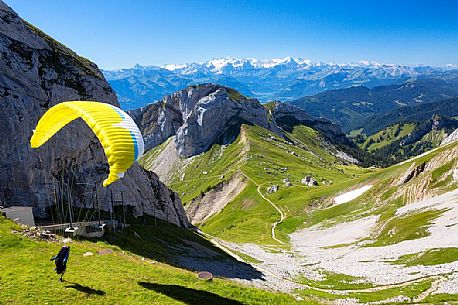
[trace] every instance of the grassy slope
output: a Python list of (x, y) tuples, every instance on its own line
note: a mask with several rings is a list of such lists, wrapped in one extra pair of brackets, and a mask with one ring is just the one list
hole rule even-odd
[[(183, 169), (174, 175), (168, 185), (179, 194), (184, 204), (185, 204), (198, 196), (202, 193), (207, 191), (219, 183), (230, 178), (237, 170), (237, 165), (243, 156), (242, 150), (244, 145), (240, 141), (236, 141), (229, 146), (213, 145), (210, 150), (200, 155), (193, 157), (192, 161)], [(184, 173), (184, 180), (181, 179)]]
[[(428, 162), (436, 156), (449, 154), (453, 150), (458, 148), (458, 141), (452, 144), (438, 149), (426, 155), (411, 161), (380, 170), (370, 176), (374, 186), (363, 195), (347, 203), (336, 206), (326, 209), (318, 209), (304, 216), (306, 225), (307, 226), (318, 224), (324, 225), (339, 222), (352, 220), (371, 215), (380, 215), (379, 223), (383, 224), (391, 219), (394, 215), (396, 210), (401, 207), (406, 203), (406, 199), (401, 192), (402, 188), (391, 184), (395, 180), (405, 173), (412, 164), (419, 165), (424, 162)], [(423, 180), (430, 180), (433, 182), (427, 186), (438, 195), (439, 194), (455, 189), (458, 185), (452, 182), (449, 176), (443, 175), (452, 168), (448, 163), (440, 166), (425, 176), (413, 178), (406, 186), (413, 185)], [(421, 218), (427, 221), (432, 218), (422, 218), (420, 214)], [(434, 176), (437, 181), (433, 180)]]
[[(164, 247), (164, 241), (178, 245), (185, 239), (210, 247), (207, 241), (195, 238), (194, 233), (161, 223), (154, 227), (135, 224), (122, 233), (111, 237), (111, 245), (101, 242), (80, 241), (72, 244), (72, 250), (66, 282), (60, 284), (52, 272), (53, 264), (48, 259), (59, 250), (60, 244), (33, 241), (16, 234), (11, 234), (11, 229), (18, 227), (0, 217), (0, 304), (24, 304), (37, 303), (60, 304), (216, 304), (310, 304), (310, 299), (319, 300), (354, 297), (362, 301), (377, 301), (400, 295), (415, 296), (430, 287), (432, 283), (428, 280), (403, 287), (388, 288), (373, 292), (353, 292), (343, 295), (322, 291), (317, 288), (352, 289), (366, 286), (345, 275), (327, 274), (325, 281), (319, 282), (303, 279), (312, 287), (298, 292), (307, 300), (302, 303), (284, 294), (278, 294), (245, 287), (224, 279), (216, 279), (210, 283), (197, 281), (194, 273), (170, 265), (170, 251), (182, 254), (179, 247)], [(222, 151), (215, 149), (210, 155), (198, 157), (199, 167), (188, 167), (200, 175), (195, 186), (200, 188), (195, 193), (221, 181), (219, 175), (224, 170), (226, 180), (230, 175), (228, 164), (237, 164), (254, 182), (249, 181), (246, 189), (219, 214), (202, 226), (204, 230), (227, 240), (273, 243), (270, 234), (270, 226), (278, 217), (278, 212), (256, 193), (259, 184), (264, 194), (267, 186), (273, 183), (280, 184), (280, 191), (266, 195), (286, 212), (288, 218), (278, 226), (277, 237), (286, 240), (286, 234), (304, 225), (309, 226), (319, 223), (325, 225), (376, 214), (380, 216), (380, 223), (390, 222), (397, 225), (393, 219), (395, 210), (405, 203), (397, 194), (399, 187), (388, 187), (394, 179), (404, 173), (411, 165), (429, 161), (436, 155), (449, 153), (458, 143), (444, 147), (408, 163), (381, 170), (372, 170), (340, 165), (332, 155), (325, 153), (316, 139), (312, 130), (302, 127), (293, 131), (290, 137), (294, 142), (307, 144), (307, 149), (292, 145), (279, 138), (271, 139), (266, 130), (256, 127), (245, 127), (246, 143), (238, 140)], [(366, 194), (350, 202), (325, 209), (315, 207), (329, 205), (328, 198), (345, 189), (361, 183), (375, 185)], [(447, 179), (448, 171), (457, 162), (451, 161), (429, 173), (432, 183), (430, 187), (446, 190), (450, 187), (447, 183), (440, 185)], [(451, 250), (438, 256), (434, 253), (419, 254), (418, 258), (407, 257), (402, 263), (417, 259), (419, 264), (429, 257), (441, 260), (446, 255), (454, 257), (456, 251)], [(311, 174), (321, 182), (319, 187), (306, 187), (297, 183), (305, 174)], [(112, 248), (113, 254), (82, 257), (83, 252)], [(426, 300), (432, 304), (442, 301), (455, 299), (454, 295), (433, 295)], [(215, 179), (199, 172), (216, 168)], [(293, 183), (293, 187), (283, 187), (282, 180), (286, 176)], [(420, 218), (420, 223), (427, 223), (434, 215)], [(331, 185), (321, 184), (322, 179), (334, 181)], [(245, 147), (250, 147), (245, 158), (241, 158)], [(409, 237), (413, 231), (407, 230), (405, 236)], [(379, 236), (389, 238), (383, 231)], [(144, 261), (138, 254), (148, 258)], [(410, 183), (415, 183), (415, 177)]]
[[(366, 169), (351, 165), (344, 165), (326, 150), (315, 131), (305, 126), (297, 126), (288, 136), (288, 141), (277, 137), (262, 128), (254, 126), (243, 126), (243, 134), (233, 143), (224, 147), (217, 145), (207, 152), (193, 158), (189, 164), (172, 178), (170, 186), (180, 194), (185, 193), (182, 200), (186, 203), (215, 186), (223, 180), (230, 179), (235, 172), (244, 173), (249, 179), (246, 188), (219, 213), (208, 220), (201, 228), (206, 232), (226, 240), (237, 242), (252, 242), (260, 244), (276, 244), (270, 233), (271, 225), (281, 218), (277, 210), (259, 195), (258, 189), (282, 210), (286, 216), (285, 220), (278, 225), (276, 231), (277, 238), (288, 243), (288, 234), (302, 227), (320, 224), (326, 226), (339, 222), (352, 220), (371, 215), (380, 215), (379, 226), (390, 220), (392, 225), (405, 234), (400, 237), (401, 240), (420, 236), (418, 227), (410, 228), (396, 225), (397, 219), (392, 219), (396, 210), (407, 202), (399, 192), (400, 188), (392, 185), (393, 181), (405, 173), (412, 163), (417, 165), (430, 160), (440, 153), (445, 153), (457, 144), (436, 150), (430, 154), (407, 163), (383, 169)], [(429, 174), (431, 181), (429, 188), (438, 194), (450, 190), (452, 178), (447, 172), (457, 162), (452, 161), (442, 165)], [(352, 188), (372, 183), (372, 188), (363, 195), (350, 202), (336, 206), (330, 206), (335, 195)], [(319, 181), (319, 186), (312, 187), (304, 186), (299, 182), (307, 175), (311, 175)], [(417, 215), (413, 217), (427, 227), (432, 215)], [(375, 239), (375, 243), (395, 242), (381, 232)], [(279, 191), (267, 195), (267, 188), (272, 185), (279, 185)], [(292, 187), (284, 187), (283, 178), (287, 178), (292, 182)], [(179, 180), (184, 172), (185, 176), (183, 181)], [(417, 183), (416, 177), (411, 183)]]
[(401, 264), (407, 266), (413, 266), (422, 265), (426, 266), (450, 263), (458, 260), (458, 248), (454, 247), (450, 247), (448, 248), (441, 248), (431, 249), (424, 252), (403, 255), (396, 260), (391, 263), (396, 264)]
[[(355, 299), (362, 303), (371, 302), (378, 302), (397, 297), (401, 295), (411, 298), (414, 298), (431, 287), (431, 280), (426, 280), (402, 287), (396, 287), (383, 289), (375, 291), (361, 292), (351, 292), (344, 294), (333, 294), (330, 292), (313, 289), (305, 289), (301, 291), (301, 295), (308, 297), (315, 296), (319, 299), (324, 301), (326, 300), (328, 304), (333, 300), (350, 298)], [(455, 299), (453, 295), (443, 294), (442, 299), (447, 301)], [(389, 304), (418, 304), (418, 302), (410, 302), (400, 301), (403, 303), (395, 302), (387, 303)], [(420, 304), (437, 304), (435, 303), (429, 303), (423, 302)], [(341, 303), (345, 305), (345, 302)]]
[(256, 186), (250, 181), (246, 188), (229, 204), (218, 214), (213, 217), (201, 226), (202, 230), (213, 235), (226, 240), (241, 242), (275, 243), (271, 236), (271, 226), (278, 218), (278, 212), (267, 202), (258, 195)]
[[(2, 272), (0, 279), (0, 304), (154, 304), (222, 305), (263, 304), (319, 304), (340, 298), (355, 298), (364, 302), (382, 300), (402, 294), (413, 297), (430, 287), (430, 281), (426, 280), (422, 282), (401, 287), (383, 289), (373, 292), (350, 292), (344, 295), (332, 294), (332, 290), (364, 288), (371, 284), (353, 282), (358, 279), (344, 275), (327, 273), (325, 282), (316, 282), (304, 279), (299, 281), (306, 283), (312, 287), (296, 292), (304, 298), (300, 301), (288, 295), (250, 288), (222, 278), (216, 278), (211, 282), (204, 282), (197, 279), (195, 273), (178, 268), (151, 258), (160, 257), (165, 258), (168, 251), (161, 242), (178, 242), (183, 238), (196, 240), (191, 237), (193, 233), (162, 223), (152, 228), (150, 224), (145, 225), (133, 225), (129, 229), (110, 237), (120, 246), (111, 245), (104, 242), (78, 241), (71, 243), (71, 254), (64, 283), (57, 282), (58, 276), (52, 271), (53, 263), (48, 259), (59, 250), (60, 244), (51, 242), (32, 240), (12, 231), (21, 231), (20, 227), (8, 220), (0, 217), (0, 265)], [(439, 295), (433, 299), (450, 300), (453, 296)], [(100, 255), (96, 251), (111, 249), (112, 253)], [(141, 236), (142, 240), (132, 234), (134, 230)], [(89, 256), (82, 255), (89, 251), (95, 254)], [(315, 288), (331, 289), (326, 292)], [(139, 255), (145, 255), (146, 259)]]
[(433, 123), (430, 119), (421, 122), (417, 121), (409, 123), (398, 123), (388, 126), (381, 130), (369, 135), (365, 134), (363, 128), (353, 130), (349, 133), (349, 137), (362, 149), (370, 153), (372, 156), (374, 164), (377, 164), (383, 167), (387, 167), (421, 154), (439, 146), (440, 144), (454, 128), (451, 120), (444, 118), (443, 122), (443, 126), (437, 129), (431, 127)]
[[(215, 279), (211, 282), (198, 281), (194, 273), (149, 259), (143, 260), (138, 256), (121, 248), (101, 242), (79, 241), (71, 243), (71, 254), (64, 283), (59, 283), (53, 270), (53, 262), (49, 261), (50, 257), (59, 251), (60, 245), (56, 243), (31, 240), (19, 234), (13, 234), (12, 229), (21, 230), (18, 226), (0, 217), (0, 265), (2, 273), (0, 275), (0, 304), (162, 304), (187, 304), (194, 305), (217, 304), (226, 305), (253, 304), (317, 304), (310, 301), (296, 301), (292, 296), (245, 287), (225, 279)], [(96, 251), (107, 248), (113, 250), (113, 254), (97, 255)], [(84, 257), (82, 254), (90, 250), (94, 255)]]
[(373, 242), (366, 245), (374, 247), (384, 246), (398, 243), (405, 240), (411, 240), (425, 237), (430, 235), (428, 229), (432, 222), (441, 215), (445, 211), (431, 210), (421, 212), (413, 213), (392, 218), (388, 220), (379, 234), (375, 237)]
[[(316, 131), (304, 126), (298, 126), (288, 135), (289, 141), (275, 136), (268, 131), (260, 127), (244, 125), (242, 135), (234, 142), (227, 146), (214, 145), (209, 151), (193, 158), (186, 167), (172, 177), (169, 186), (180, 194), (185, 194), (181, 197), (185, 204), (215, 186), (223, 180), (230, 179), (236, 171), (249, 177), (247, 187), (217, 215), (208, 220), (202, 227), (204, 231), (221, 238), (237, 242), (254, 242), (264, 244), (271, 244), (276, 242), (271, 238), (270, 229), (273, 223), (279, 219), (279, 213), (257, 193), (258, 185), (263, 194), (277, 204), (287, 215), (285, 223), (277, 233), (277, 237), (287, 242), (287, 235), (301, 224), (290, 220), (303, 215), (310, 202), (336, 193), (361, 181), (375, 170), (362, 169), (356, 166), (346, 166), (326, 150)], [(303, 186), (300, 182), (306, 175), (311, 175), (321, 184), (316, 187)], [(266, 194), (269, 185), (280, 185), (278, 193)], [(294, 186), (284, 187), (283, 178), (288, 178)], [(185, 178), (181, 180), (183, 173)]]

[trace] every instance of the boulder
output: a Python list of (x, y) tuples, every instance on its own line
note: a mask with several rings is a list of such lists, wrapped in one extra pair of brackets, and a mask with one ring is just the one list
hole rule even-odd
[(301, 181), (302, 184), (309, 186), (318, 186), (318, 184), (317, 180), (316, 180), (311, 176), (309, 175), (307, 176), (303, 179)]
[(293, 185), (292, 184), (288, 178), (284, 178), (283, 181), (285, 187), (289, 187)]
[(278, 191), (279, 187), (278, 185), (273, 185), (271, 186), (267, 189), (267, 193), (274, 193)]

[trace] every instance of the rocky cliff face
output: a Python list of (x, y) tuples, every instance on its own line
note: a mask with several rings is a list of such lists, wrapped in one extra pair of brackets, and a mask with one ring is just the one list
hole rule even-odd
[(182, 156), (187, 157), (204, 152), (215, 143), (228, 143), (236, 138), (241, 124), (246, 123), (261, 126), (279, 134), (281, 133), (275, 123), (269, 120), (268, 111), (257, 100), (245, 98), (233, 89), (218, 85), (210, 84), (195, 86), (190, 86), (173, 94), (154, 104), (129, 112), (141, 129), (145, 139), (145, 150), (151, 149), (171, 136), (175, 134), (178, 153)]
[(134, 164), (125, 177), (107, 188), (102, 188), (102, 181), (109, 171), (104, 153), (97, 139), (90, 129), (81, 121), (72, 122), (39, 149), (31, 149), (29, 143), (32, 132), (40, 117), (52, 106), (65, 100), (93, 100), (118, 105), (115, 94), (95, 64), (81, 57), (24, 21), (6, 5), (0, 1), (0, 153), (0, 201), (5, 204), (33, 206), (35, 215), (41, 217), (46, 216), (46, 210), (60, 200), (71, 201), (76, 206), (92, 208), (96, 192), (103, 210), (111, 210), (111, 192), (117, 201), (123, 192), (125, 205), (131, 206), (135, 215), (150, 214), (181, 226), (190, 226), (177, 195), (162, 184), (154, 173), (149, 172)]
[(458, 129), (456, 129), (440, 143), (442, 144), (440, 145), (445, 145), (453, 142), (457, 140), (458, 140)]
[(326, 138), (332, 142), (338, 144), (350, 146), (354, 146), (351, 141), (349, 141), (339, 126), (324, 118), (318, 118), (310, 116), (306, 111), (290, 104), (278, 102), (274, 102), (273, 105), (272, 115), (277, 125), (284, 129), (289, 131), (296, 125), (300, 124), (308, 126), (318, 131)]
[(238, 135), (241, 123), (261, 126), (282, 137), (282, 129), (290, 131), (297, 123), (309, 126), (317, 130), (332, 143), (351, 146), (352, 144), (341, 131), (340, 127), (325, 119), (312, 118), (305, 111), (291, 105), (279, 102), (272, 103), (270, 107), (266, 107), (254, 99), (248, 99), (233, 89), (215, 84), (206, 84), (197, 86), (191, 86), (166, 97), (161, 101), (136, 110), (130, 111), (130, 113), (142, 131), (145, 138), (145, 149), (149, 150), (172, 136), (176, 135), (176, 148), (181, 157), (189, 157), (203, 152), (216, 143), (224, 144), (229, 143)]

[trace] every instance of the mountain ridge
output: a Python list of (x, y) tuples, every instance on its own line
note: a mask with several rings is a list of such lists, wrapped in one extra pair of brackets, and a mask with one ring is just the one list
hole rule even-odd
[(214, 144), (229, 144), (237, 138), (242, 124), (248, 124), (262, 127), (283, 138), (283, 129), (292, 130), (295, 126), (300, 124), (311, 127), (317, 130), (331, 142), (340, 145), (343, 150), (357, 150), (356, 146), (346, 138), (339, 126), (323, 118), (315, 118), (309, 115), (303, 110), (289, 104), (278, 102), (273, 102), (263, 106), (258, 100), (247, 98), (232, 88), (214, 84), (205, 84), (197, 86), (190, 86), (171, 95), (156, 103), (129, 112), (139, 127), (145, 139), (145, 151), (152, 149), (172, 136), (176, 136), (175, 140), (178, 153), (182, 157), (190, 157), (206, 151)]
[(190, 85), (210, 82), (232, 87), (247, 96), (256, 98), (263, 102), (274, 100), (290, 101), (304, 96), (308, 96), (332, 89), (340, 89), (358, 85), (365, 85), (369, 87), (384, 85), (399, 84), (413, 77), (439, 75), (458, 68), (454, 66), (448, 67), (436, 67), (417, 65), (404, 65), (372, 63), (363, 61), (356, 63), (343, 64), (325, 63), (313, 63), (309, 60), (287, 57), (282, 59), (261, 60), (250, 58), (227, 58), (215, 59), (201, 63), (193, 63), (181, 65), (147, 66), (137, 65), (131, 68), (103, 71), (105, 76), (117, 93), (122, 107), (129, 110), (140, 107), (160, 99), (164, 96)]

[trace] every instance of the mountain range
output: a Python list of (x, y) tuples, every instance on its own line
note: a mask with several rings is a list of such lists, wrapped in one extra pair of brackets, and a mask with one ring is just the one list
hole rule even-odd
[(288, 57), (281, 59), (260, 60), (252, 58), (229, 58), (215, 59), (201, 63), (193, 63), (180, 65), (148, 66), (137, 65), (132, 68), (102, 71), (117, 94), (121, 106), (126, 110), (142, 107), (189, 85), (205, 83), (215, 83), (233, 88), (237, 90), (246, 96), (256, 98), (262, 102), (274, 100), (288, 101), (330, 90), (341, 89), (356, 86), (364, 86), (371, 88), (384, 85), (401, 84), (409, 79), (424, 76), (438, 76), (456, 68), (455, 66), (436, 67), (417, 65), (408, 65), (386, 64), (362, 61), (357, 63), (342, 64), (313, 62), (299, 58)]
[[(424, 67), (406, 67), (407, 72), (396, 66), (360, 63), (335, 84), (342, 84), (364, 66), (375, 73), (390, 71), (388, 79), (401, 83), (373, 87), (367, 82), (362, 85), (320, 93), (299, 108), (289, 103), (274, 101), (264, 103), (235, 89), (214, 82), (187, 85), (153, 103), (127, 111), (141, 130), (145, 141), (145, 155), (127, 171), (123, 178), (107, 187), (99, 185), (108, 172), (107, 159), (95, 134), (81, 120), (71, 123), (38, 150), (31, 150), (29, 142), (38, 118), (51, 107), (65, 100), (95, 100), (119, 107), (116, 95), (97, 66), (23, 20), (0, 0), (0, 128), (0, 206), (30, 206), (39, 227), (14, 224), (21, 218), (6, 219), (0, 210), (0, 303), (15, 304), (188, 304), (249, 305), (362, 304), (451, 304), (458, 302), (458, 122), (454, 116), (457, 102), (455, 89), (456, 71)], [(253, 84), (231, 76), (243, 72), (277, 71), (263, 85), (266, 92), (274, 92), (298, 66), (319, 66), (302, 60), (288, 58), (283, 60), (215, 60), (205, 69), (254, 93), (253, 85), (261, 78), (252, 76)], [(71, 239), (47, 231), (49, 223), (65, 227), (72, 214), (79, 226), (98, 218), (98, 228), (105, 226), (106, 231), (102, 239)], [(65, 280), (50, 286), (53, 264), (49, 259), (64, 243), (71, 243), (72, 253)], [(155, 71), (170, 71), (166, 79), (184, 80), (186, 66), (166, 66)], [(390, 167), (364, 166), (370, 153), (397, 163)], [(342, 123), (359, 146), (351, 141), (334, 120)], [(318, 111), (333, 120), (314, 116)], [(425, 154), (398, 162), (425, 150)], [(310, 107), (315, 100), (322, 108)]]
[(410, 79), (400, 84), (383, 86), (379, 86), (372, 88), (364, 86), (356, 86), (349, 88), (337, 90), (331, 90), (311, 96), (307, 96), (290, 102), (292, 104), (306, 110), (310, 115), (321, 117), (325, 117), (336, 123), (340, 124), (343, 130), (347, 132), (353, 129), (362, 127), (377, 122), (379, 116), (386, 114), (397, 109), (401, 109), (406, 106), (414, 106), (418, 105), (420, 108), (428, 103), (453, 98), (458, 96), (458, 74), (454, 71), (450, 71), (441, 75), (437, 75), (433, 77), (419, 77), (414, 79)]

